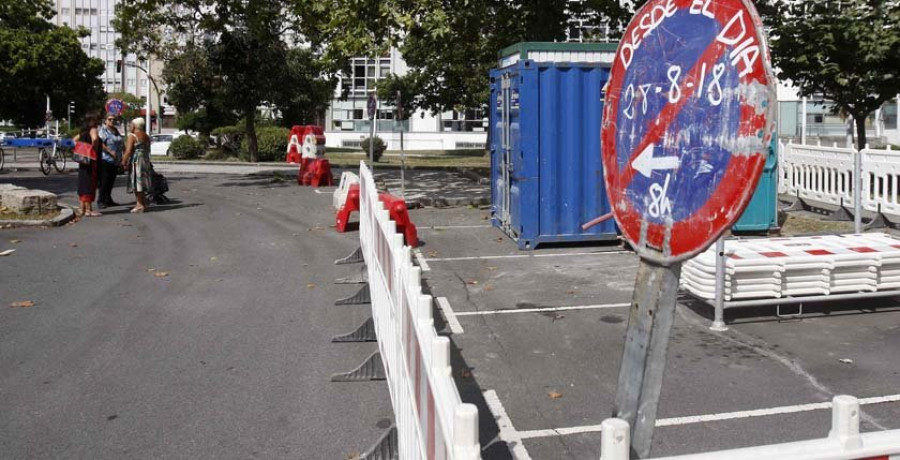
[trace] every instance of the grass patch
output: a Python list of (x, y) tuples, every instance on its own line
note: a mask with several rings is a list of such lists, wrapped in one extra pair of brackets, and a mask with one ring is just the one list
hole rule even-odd
[(58, 210), (43, 214), (36, 215), (32, 214), (21, 214), (12, 212), (5, 208), (0, 209), (0, 220), (28, 221), (31, 220), (48, 220), (53, 219), (59, 216), (61, 211)]
[(795, 214), (782, 213), (783, 217), (778, 220), (782, 221), (782, 226), (781, 234), (785, 236), (791, 236), (811, 234), (834, 233), (852, 233), (854, 229), (854, 222), (844, 222), (824, 221), (819, 218), (802, 216)]

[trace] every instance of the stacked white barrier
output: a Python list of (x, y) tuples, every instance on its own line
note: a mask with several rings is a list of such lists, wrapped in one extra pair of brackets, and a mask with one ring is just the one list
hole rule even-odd
[(333, 207), (337, 210), (341, 210), (345, 203), (349, 192), (350, 186), (359, 183), (359, 177), (354, 173), (350, 171), (343, 171), (339, 184), (333, 195)]
[[(886, 234), (854, 234), (823, 236), (740, 240), (725, 240), (725, 255), (724, 300), (775, 298), (883, 291), (900, 288), (900, 240)], [(701, 299), (713, 300), (715, 296), (716, 273), (715, 269), (716, 255), (714, 247), (683, 264), (681, 284), (684, 289)]]
[(421, 270), (412, 264), (411, 248), (403, 244), (403, 236), (399, 234), (379, 199), (372, 174), (365, 164), (360, 165), (360, 243), (367, 266), (374, 322), (395, 415), (400, 459), (450, 459), (469, 460), (481, 458), (478, 436), (478, 410), (473, 404), (463, 404), (451, 374), (449, 338), (438, 335), (433, 325), (432, 298), (421, 291)]

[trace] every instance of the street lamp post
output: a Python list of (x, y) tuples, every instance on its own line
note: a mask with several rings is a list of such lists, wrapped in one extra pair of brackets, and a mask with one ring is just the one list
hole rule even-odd
[(151, 131), (150, 116), (150, 111), (151, 107), (150, 102), (150, 84), (152, 83), (153, 87), (156, 91), (157, 95), (157, 105), (158, 109), (157, 124), (157, 132), (161, 134), (161, 118), (162, 114), (161, 95), (157, 83), (150, 73), (150, 61), (147, 61), (147, 68), (142, 67), (135, 63), (125, 63), (126, 66), (135, 68), (143, 71), (147, 75), (148, 83), (146, 89), (147, 96), (146, 107), (146, 127), (149, 133)]

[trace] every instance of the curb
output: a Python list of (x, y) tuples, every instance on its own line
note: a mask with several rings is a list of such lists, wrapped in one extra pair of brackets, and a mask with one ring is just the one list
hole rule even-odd
[(0, 227), (8, 228), (27, 227), (59, 227), (68, 223), (74, 219), (75, 215), (74, 210), (71, 206), (59, 203), (60, 214), (53, 219), (45, 220), (0, 220)]

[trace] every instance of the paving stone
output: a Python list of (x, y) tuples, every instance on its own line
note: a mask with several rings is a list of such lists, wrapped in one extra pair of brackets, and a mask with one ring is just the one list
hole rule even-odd
[(54, 211), (58, 209), (57, 200), (57, 196), (52, 193), (40, 190), (33, 190), (21, 189), (19, 190), (10, 190), (0, 192), (0, 201), (4, 207), (12, 212), (25, 215), (38, 215)]

